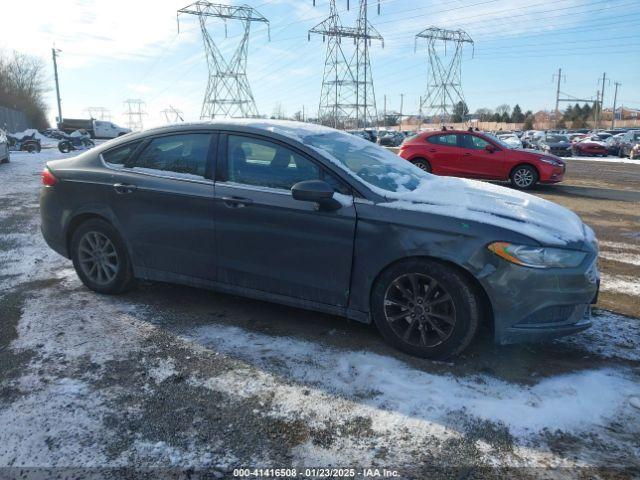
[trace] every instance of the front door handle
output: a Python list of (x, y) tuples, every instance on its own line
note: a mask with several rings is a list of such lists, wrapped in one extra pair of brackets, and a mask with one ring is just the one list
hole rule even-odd
[(469, 153), (463, 153), (463, 156), (470, 156), (473, 154)]
[(252, 204), (253, 200), (247, 198), (239, 197), (222, 197), (221, 199), (225, 204), (227, 206), (231, 208), (238, 208), (246, 206)]
[(113, 185), (113, 187), (117, 194), (126, 194), (134, 192), (137, 188), (137, 186), (136, 185), (126, 184), (117, 183)]

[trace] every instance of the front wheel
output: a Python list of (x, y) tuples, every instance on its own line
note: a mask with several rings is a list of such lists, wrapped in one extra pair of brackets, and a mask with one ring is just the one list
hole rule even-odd
[(61, 153), (67, 153), (71, 151), (72, 147), (70, 142), (66, 141), (62, 141), (58, 143), (58, 148)]
[(476, 334), (480, 319), (480, 302), (473, 288), (462, 274), (440, 262), (424, 259), (412, 259), (397, 263), (384, 271), (376, 282), (372, 294), (372, 313), (374, 322), (384, 339), (393, 346), (409, 354), (425, 358), (442, 359), (458, 354), (467, 347)]
[(512, 172), (510, 176), (510, 180), (512, 185), (516, 188), (525, 190), (530, 189), (537, 183), (538, 179), (538, 174), (536, 170), (532, 167), (528, 165), (522, 165), (515, 168)]
[(125, 245), (115, 228), (105, 221), (98, 219), (92, 219), (81, 224), (74, 232), (71, 241), (71, 253), (73, 264), (77, 274), (86, 287), (99, 293), (110, 294), (116, 294), (121, 293), (131, 288), (133, 284), (133, 276), (131, 263)]

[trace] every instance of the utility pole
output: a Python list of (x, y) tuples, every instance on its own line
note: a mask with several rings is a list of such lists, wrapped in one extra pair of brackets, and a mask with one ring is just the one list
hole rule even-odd
[(615, 82), (614, 84), (615, 86), (612, 115), (611, 128), (613, 129), (615, 128), (616, 110), (618, 87), (622, 85), (621, 84), (620, 82)]
[(403, 112), (403, 108), (404, 94), (402, 93), (399, 95), (401, 96), (400, 107), (400, 125), (399, 129), (402, 130)]
[(598, 100), (596, 106), (596, 117), (595, 121), (596, 123), (595, 127), (597, 131), (600, 126), (600, 120), (602, 115), (602, 111), (604, 106), (604, 94), (606, 78), (606, 71), (602, 78), (602, 87), (599, 91)]
[(59, 84), (58, 74), (57, 67), (57, 53), (61, 52), (61, 50), (55, 48), (55, 45), (52, 49), (52, 55), (54, 70), (54, 75), (56, 88), (56, 92), (58, 112), (58, 122), (56, 123), (61, 123), (62, 121), (61, 102)]
[[(556, 117), (555, 122), (555, 126), (557, 129), (560, 116), (559, 106), (560, 100), (560, 87), (562, 76), (562, 69), (560, 68), (558, 69), (557, 78), (557, 85), (556, 96), (555, 111)], [(552, 78), (552, 80), (555, 76), (555, 73)]]
[(385, 93), (384, 96), (384, 100), (383, 119), (383, 124), (386, 129), (387, 123), (387, 98)]

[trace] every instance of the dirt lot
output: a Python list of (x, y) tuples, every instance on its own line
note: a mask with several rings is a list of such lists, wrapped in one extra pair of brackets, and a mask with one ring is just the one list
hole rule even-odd
[(401, 478), (578, 478), (636, 478), (640, 473), (640, 360), (639, 282), (640, 252), (639, 165), (569, 161), (569, 176), (562, 186), (538, 188), (535, 193), (573, 208), (595, 229), (601, 241), (603, 290), (593, 327), (580, 335), (546, 344), (496, 347), (485, 332), (463, 356), (448, 364), (410, 358), (386, 346), (373, 328), (330, 316), (183, 287), (145, 283), (130, 294), (115, 297), (99, 296), (82, 287), (69, 262), (49, 250), (39, 236), (37, 196), (41, 164), (55, 154), (46, 153), (14, 156), (11, 164), (0, 166), (0, 427), (0, 475), (18, 473), (18, 467), (55, 469), (89, 468), (104, 476), (123, 477), (96, 467), (207, 469), (212, 478), (232, 477), (233, 467), (384, 467), (396, 470)]

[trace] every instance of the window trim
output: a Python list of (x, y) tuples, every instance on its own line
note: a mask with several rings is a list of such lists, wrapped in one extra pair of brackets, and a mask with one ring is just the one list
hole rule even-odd
[[(217, 145), (219, 138), (219, 132), (216, 130), (206, 130), (198, 129), (196, 130), (190, 130), (166, 132), (136, 139), (113, 147), (100, 153), (99, 157), (105, 167), (115, 171), (166, 179), (177, 180), (194, 183), (199, 183), (210, 184), (214, 183), (214, 176), (213, 176), (216, 158), (213, 154), (217, 149)], [(175, 172), (158, 170), (157, 174), (149, 172), (145, 172), (135, 171), (132, 166), (128, 166), (127, 163), (135, 162), (142, 152), (148, 145), (152, 141), (157, 138), (186, 134), (206, 134), (211, 136), (207, 157), (205, 169), (205, 176), (202, 180), (198, 179), (191, 179), (173, 176)], [(141, 141), (140, 145), (136, 148), (125, 164), (120, 167), (118, 167), (105, 161), (103, 154), (137, 141)], [(166, 174), (160, 173), (161, 172), (166, 172)]]
[(279, 188), (247, 184), (230, 181), (228, 177), (228, 138), (230, 135), (256, 139), (261, 141), (270, 142), (288, 149), (312, 163), (318, 167), (322, 179), (326, 173), (332, 175), (350, 191), (349, 195), (355, 198), (362, 196), (353, 185), (345, 180), (331, 169), (324, 165), (324, 163), (304, 152), (295, 146), (276, 138), (258, 134), (241, 131), (225, 130), (219, 132), (218, 150), (215, 180), (217, 182), (232, 186), (253, 187), (259, 190), (268, 189), (273, 192), (290, 194), (290, 189)]

